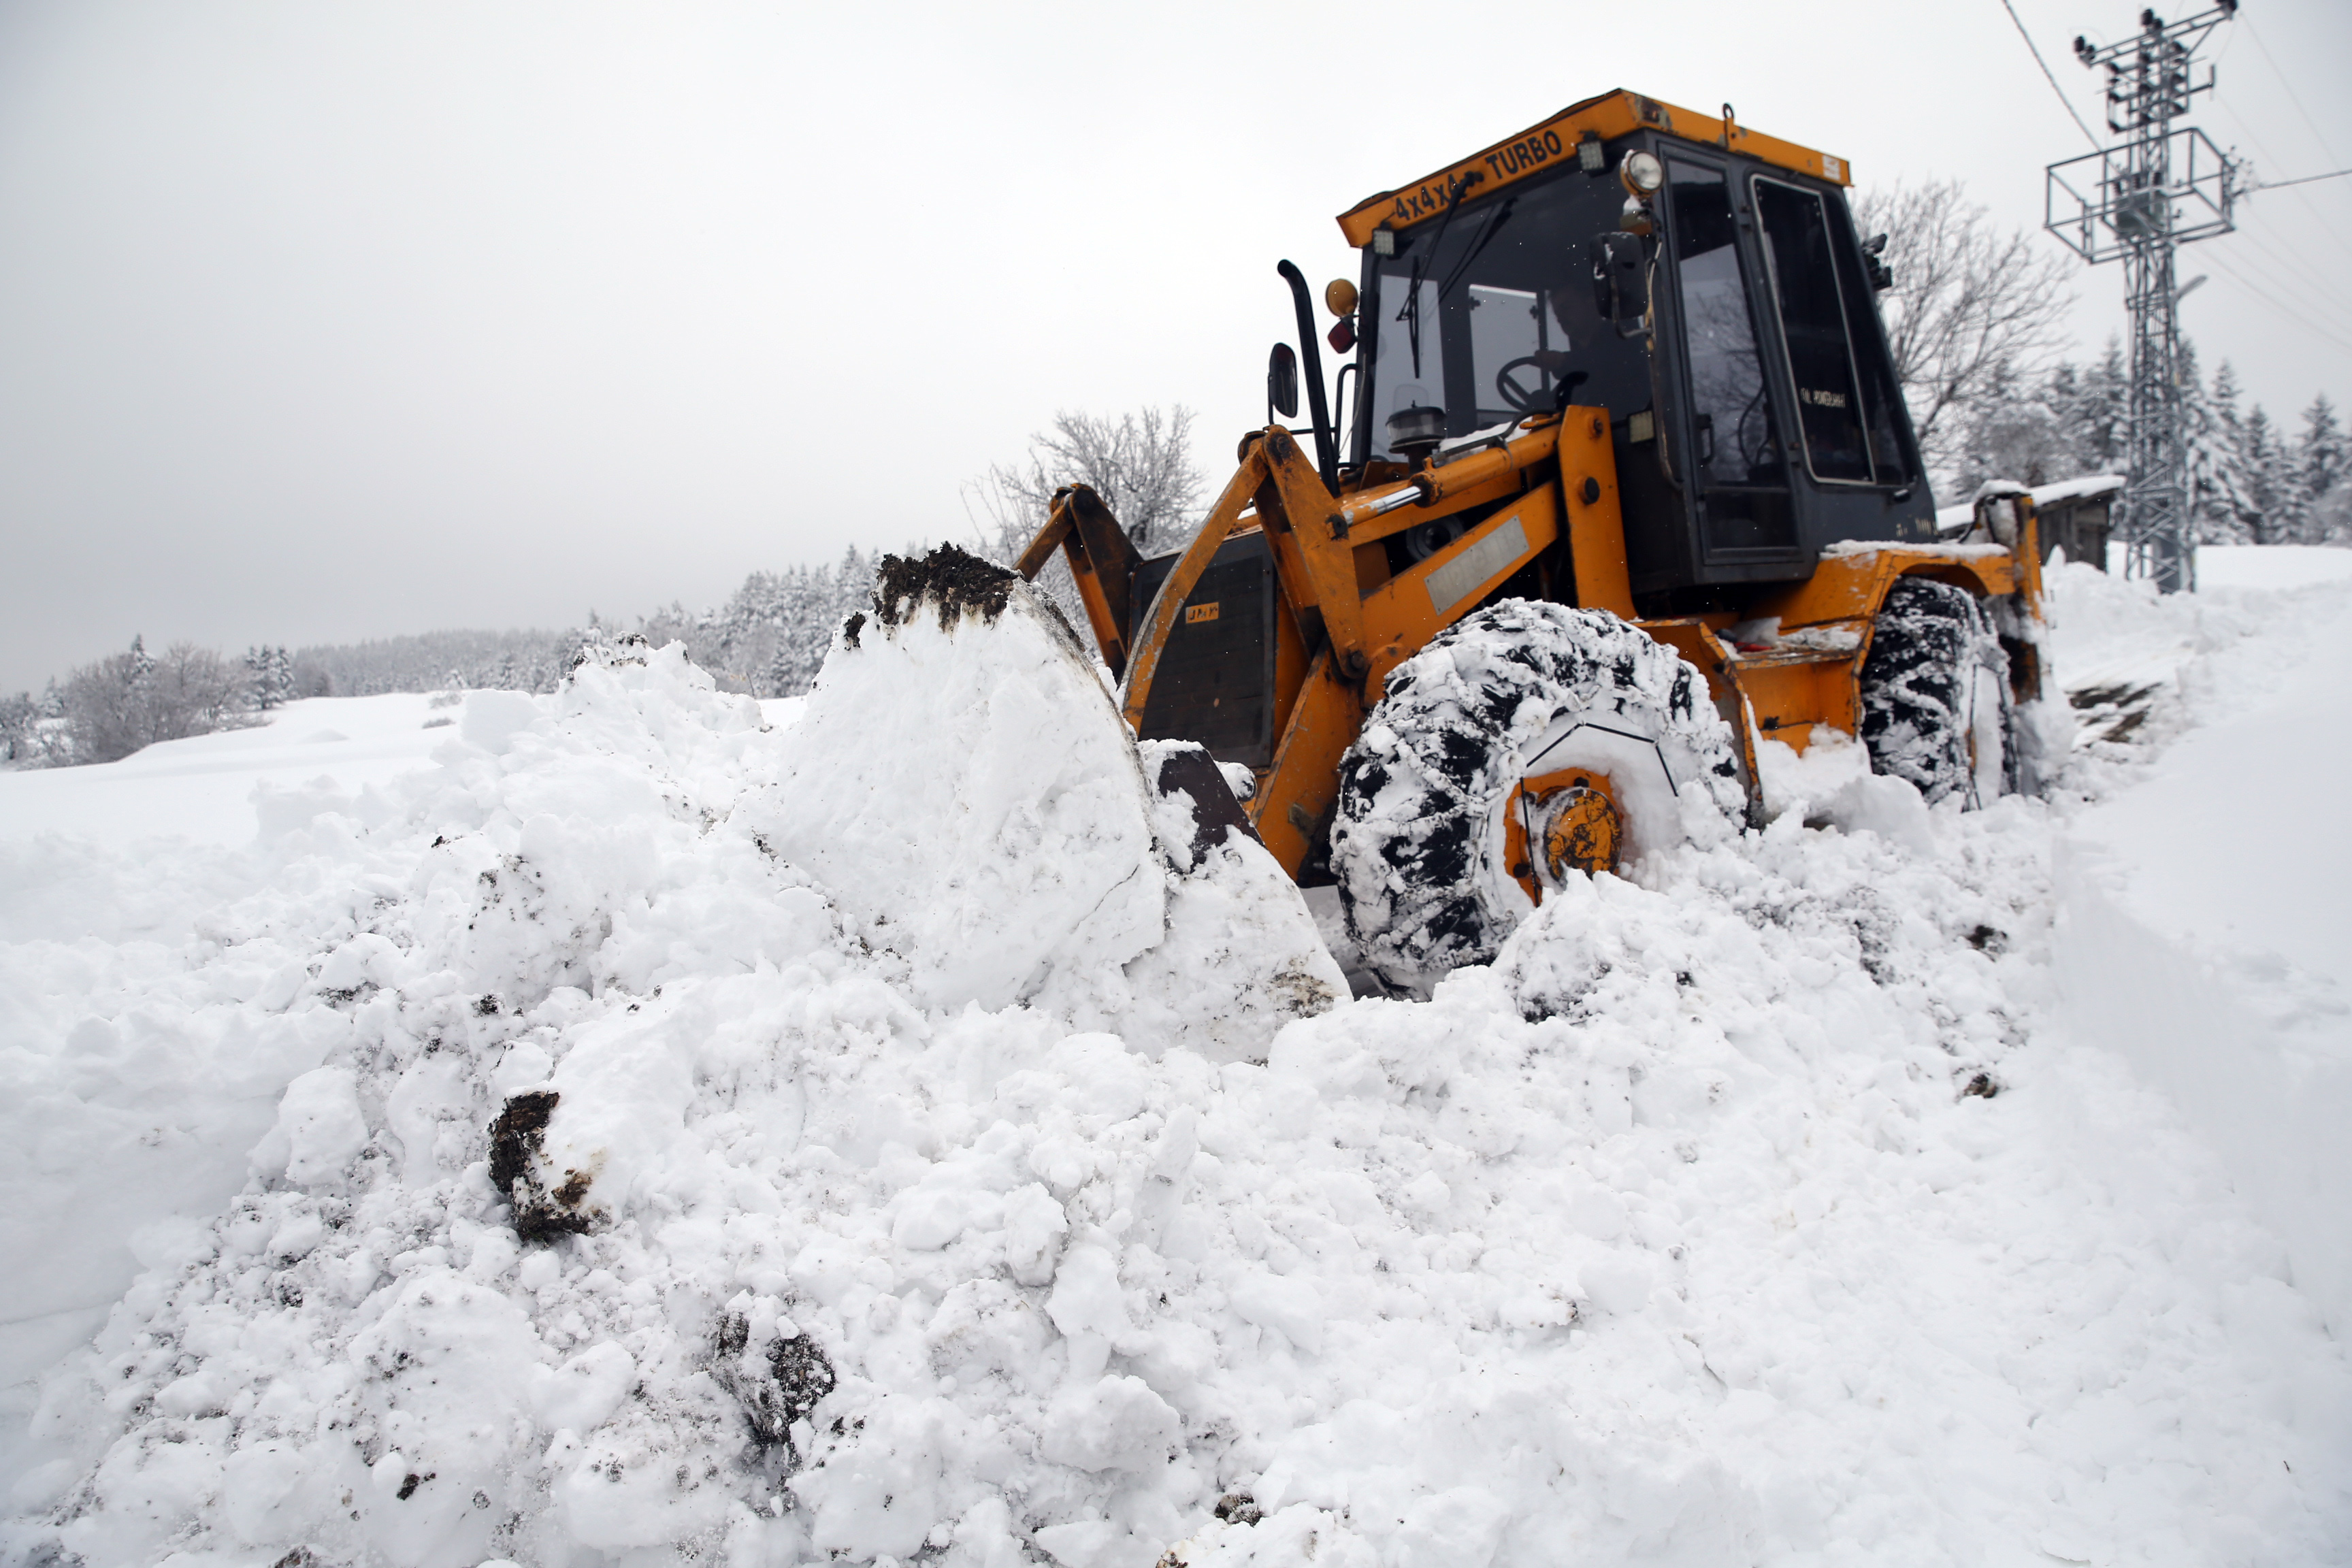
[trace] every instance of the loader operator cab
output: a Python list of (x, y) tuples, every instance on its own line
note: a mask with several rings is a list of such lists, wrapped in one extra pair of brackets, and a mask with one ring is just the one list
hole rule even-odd
[(1631, 134), (1519, 153), (1548, 165), (1530, 174), (1468, 169), (1449, 187), (1398, 196), (1399, 221), (1373, 231), (1365, 247), (1356, 321), (1358, 384), (1342, 459), (1365, 481), (1426, 458), (1438, 435), (1452, 443), (1570, 403), (1607, 407), (1622, 488), (1632, 587), (1651, 614), (1706, 609), (1728, 585), (1802, 579), (1832, 541), (1929, 539), (1934, 515), (1874, 299), (1874, 258), (1858, 242), (1839, 182), (1646, 127)]

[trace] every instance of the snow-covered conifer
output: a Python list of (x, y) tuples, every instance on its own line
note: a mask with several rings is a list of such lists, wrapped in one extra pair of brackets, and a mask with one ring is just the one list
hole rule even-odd
[(2293, 499), (2294, 477), (2290, 455), (2279, 439), (2274, 424), (2261, 405), (2255, 404), (2240, 425), (2237, 444), (2238, 459), (2243, 479), (2239, 503), (2243, 542), (2259, 545), (2279, 542)]
[(2210, 387), (2198, 373), (2193, 344), (2182, 344), (2183, 433), (2189, 465), (2190, 512), (2199, 541), (2210, 543), (2234, 542), (2240, 536), (2240, 515), (2244, 507), (2244, 475), (2237, 449), (2236, 377), (2227, 360), (2219, 366)]
[(2344, 487), (2347, 455), (2345, 437), (2331, 402), (2322, 392), (2303, 413), (2303, 428), (2296, 455), (2299, 484), (2297, 537), (2300, 542), (2333, 542), (2329, 535), (2336, 530), (2332, 521), (2345, 510), (2329, 503)]

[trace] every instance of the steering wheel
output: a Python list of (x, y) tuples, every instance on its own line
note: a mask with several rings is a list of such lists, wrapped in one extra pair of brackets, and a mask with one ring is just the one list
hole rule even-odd
[(1548, 362), (1557, 356), (1539, 353), (1522, 356), (1507, 362), (1497, 371), (1495, 381), (1496, 394), (1509, 408), (1521, 413), (1536, 412), (1539, 409), (1549, 411), (1549, 397), (1539, 383), (1534, 390), (1525, 390), (1511, 379), (1513, 372), (1523, 367), (1534, 368), (1547, 374), (1556, 366)]

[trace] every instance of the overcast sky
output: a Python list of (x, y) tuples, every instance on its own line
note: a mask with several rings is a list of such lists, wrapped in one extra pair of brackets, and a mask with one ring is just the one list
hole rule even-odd
[[(1288, 255), (1315, 280), (1356, 271), (1332, 215), (1599, 92), (1622, 85), (1849, 157), (1861, 184), (1955, 175), (2011, 223), (2040, 223), (2044, 163), (2086, 148), (1997, 0), (1654, 5), (824, 5), (277, 0), (0, 3), (0, 689), (28, 688), (129, 641), (303, 645), (458, 626), (558, 625), (721, 599), (748, 571), (970, 533), (960, 488), (1064, 409), (1192, 405), (1213, 475), (1262, 410), (1265, 345), (1292, 331), (1274, 262)], [(2184, 255), (2182, 275), (2211, 274), (2183, 315), (2208, 363), (2227, 357), (2274, 414), (2352, 386), (2352, 178), (2255, 196), (2242, 232)], [(2211, 47), (2221, 84), (2196, 118), (2276, 179), (2352, 164), (2352, 5), (2253, 0)], [(2061, 84), (2096, 127), (2095, 84), (2067, 47), (2130, 31), (2137, 0), (2015, 0)], [(2079, 276), (2078, 328), (2091, 348), (2122, 322), (2118, 271)]]

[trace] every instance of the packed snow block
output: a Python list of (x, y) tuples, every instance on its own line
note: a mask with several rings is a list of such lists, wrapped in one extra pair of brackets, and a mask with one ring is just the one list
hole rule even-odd
[(1182, 1447), (1181, 1421), (1176, 1411), (1139, 1377), (1103, 1376), (1089, 1386), (1066, 1390), (1047, 1410), (1041, 1450), (1053, 1462), (1088, 1471), (1124, 1470), (1147, 1472), (1168, 1466), (1172, 1450)]
[(761, 834), (779, 856), (811, 874), (859, 925), (866, 942), (905, 959), (913, 993), (924, 1005), (949, 1010), (974, 1001), (990, 1010), (1033, 997), (1061, 973), (1121, 966), (1160, 940), (1168, 901), (1154, 847), (1151, 794), (1125, 727), (1095, 668), (1055, 609), (1019, 578), (948, 546), (916, 563), (887, 557), (869, 616), (852, 616), (836, 640), (795, 728), (789, 759), (760, 814)]
[(1167, 856), (1169, 900), (1166, 937), (1125, 968), (1126, 997), (1115, 1021), (1101, 1022), (1149, 1054), (1181, 1046), (1218, 1061), (1263, 1059), (1275, 1035), (1288, 1022), (1325, 1012), (1349, 994), (1343, 973), (1325, 945), (1301, 892), (1259, 840), (1207, 752), (1190, 742), (1143, 742), (1145, 771), (1155, 780), (1154, 818)]
[(1259, 1058), (1283, 1023), (1323, 1011), (1348, 993), (1297, 889), (1256, 839), (1221, 772), (1202, 748), (1179, 742), (1135, 744), (1094, 667), (1056, 610), (1018, 578), (948, 546), (919, 562), (888, 561), (877, 587), (872, 616), (851, 617), (809, 699), (774, 792), (754, 810), (761, 840), (818, 881), (859, 926), (865, 941), (906, 959), (915, 998), (930, 1008), (1032, 1003), (1153, 1055), (1178, 1045), (1223, 1060)]
[(297, 1185), (341, 1184), (351, 1163), (369, 1142), (370, 1133), (358, 1100), (355, 1074), (347, 1067), (331, 1066), (316, 1068), (293, 1079), (281, 1098), (277, 1122), (251, 1156), (255, 1167), (267, 1175), (283, 1174), (286, 1180)]
[(505, 752), (515, 734), (530, 728), (545, 714), (539, 701), (526, 693), (503, 690), (478, 690), (467, 694), (459, 732), (465, 743), (495, 754)]

